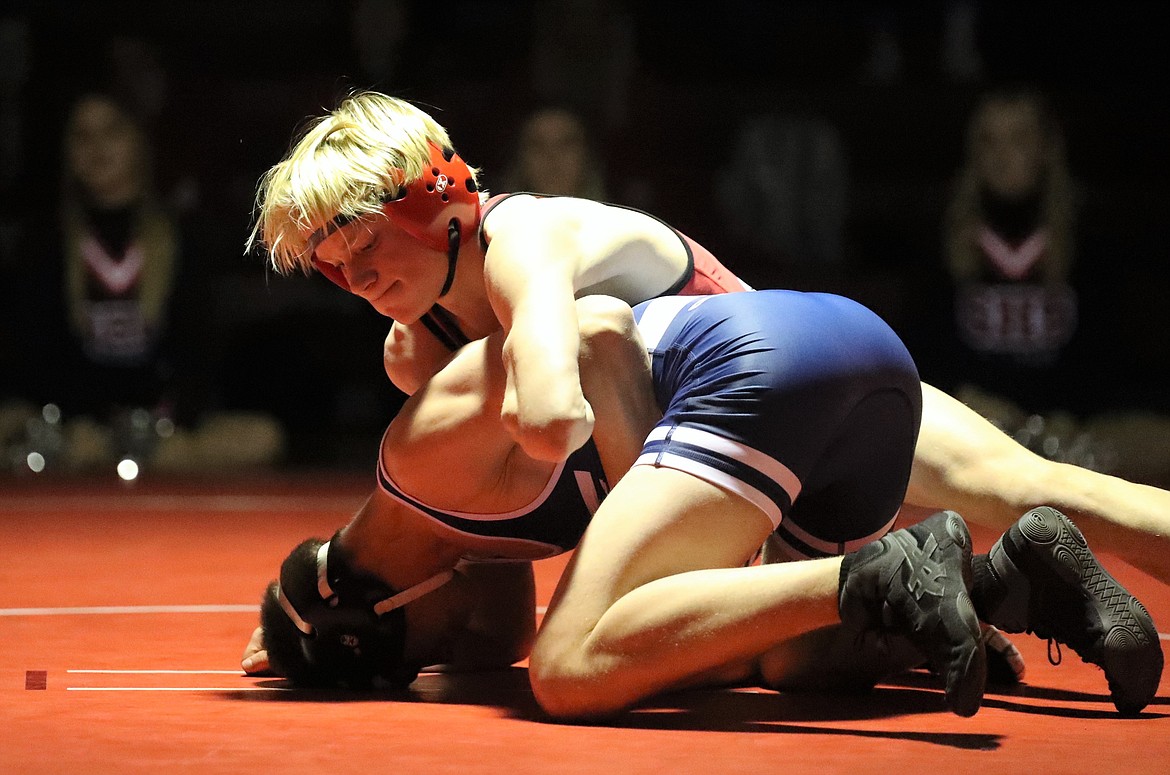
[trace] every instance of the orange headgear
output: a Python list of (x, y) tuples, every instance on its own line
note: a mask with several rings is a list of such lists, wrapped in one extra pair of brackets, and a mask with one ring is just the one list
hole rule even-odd
[[(471, 171), (464, 161), (450, 148), (444, 149), (429, 141), (430, 165), (425, 168), (422, 176), (401, 189), (398, 197), (383, 202), (382, 211), (396, 226), (431, 249), (448, 252), (448, 274), (440, 295), (445, 295), (453, 282), (459, 245), (476, 237), (480, 219), (480, 206), (478, 189)], [(351, 221), (353, 217), (339, 215), (311, 235), (308, 241), (308, 250), (315, 254), (316, 247), (331, 234)], [(341, 271), (334, 267), (317, 261), (314, 254), (311, 262), (327, 278), (348, 291), (349, 285)]]

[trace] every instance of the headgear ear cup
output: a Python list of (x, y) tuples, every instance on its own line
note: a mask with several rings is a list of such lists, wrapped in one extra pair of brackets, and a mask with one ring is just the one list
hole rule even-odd
[[(316, 538), (303, 542), (282, 562), (280, 582), (266, 598), (262, 611), (266, 647), (271, 639), (279, 653), (271, 651), (269, 657), (273, 667), (298, 685), (367, 688), (378, 678), (396, 688), (406, 687), (417, 674), (417, 669), (404, 665), (405, 617), (401, 606), (378, 615), (373, 606), (393, 595), (393, 590), (373, 577), (354, 571), (335, 539), (327, 544)], [(274, 626), (270, 639), (268, 625)]]
[(429, 141), (430, 164), (419, 178), (406, 186), (398, 198), (387, 201), (382, 209), (392, 221), (406, 232), (435, 250), (444, 251), (448, 249), (448, 228), (452, 221), (456, 223), (461, 241), (473, 239), (479, 224), (480, 209), (478, 191), (471, 170), (452, 149), (443, 149)]

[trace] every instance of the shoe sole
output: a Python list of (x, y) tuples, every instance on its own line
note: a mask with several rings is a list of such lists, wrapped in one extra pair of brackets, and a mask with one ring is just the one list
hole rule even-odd
[[(1084, 659), (1104, 669), (1115, 707), (1123, 714), (1131, 715), (1140, 712), (1155, 696), (1160, 680), (1164, 659), (1157, 630), (1146, 608), (1101, 566), (1078, 528), (1064, 514), (1050, 507), (1040, 507), (1028, 512), (1008, 531), (1002, 544), (1005, 557), (997, 558), (993, 547), (992, 563), (1006, 559), (1018, 568), (1023, 555), (1029, 551), (1068, 585), (1078, 588), (1090, 602), (1105, 634), (1099, 661), (1091, 655), (1079, 654)], [(1016, 632), (1024, 631), (1028, 622), (1009, 622)]]
[[(968, 528), (962, 518), (954, 511), (945, 511), (944, 534), (932, 528), (922, 547), (907, 529), (906, 536), (895, 537), (891, 546), (897, 546), (902, 554), (907, 575), (900, 582), (913, 599), (919, 600), (919, 612), (927, 614), (920, 602), (925, 598), (941, 598), (938, 606), (930, 616), (938, 620), (937, 628), (924, 628), (913, 638), (925, 652), (930, 653), (929, 643), (923, 642), (923, 633), (931, 633), (928, 639), (933, 643), (939, 630), (951, 645), (951, 653), (946, 659), (946, 673), (941, 676), (946, 684), (945, 697), (952, 712), (963, 717), (973, 716), (980, 708), (986, 685), (987, 663), (979, 620), (969, 593), (972, 582), (971, 564), (972, 542)], [(945, 571), (952, 568), (959, 570), (959, 590), (948, 600), (939, 586), (950, 577)], [(948, 561), (955, 550), (945, 544), (948, 539), (958, 550), (959, 558), (953, 565)], [(955, 648), (961, 638), (967, 642)]]
[(972, 541), (967, 525), (956, 512), (948, 512), (946, 528), (948, 534), (961, 551), (961, 568), (963, 587), (954, 599), (954, 613), (972, 637), (971, 649), (962, 670), (962, 678), (947, 695), (948, 702), (953, 712), (964, 717), (973, 716), (980, 708), (986, 685), (987, 673), (986, 651), (982, 639), (982, 633), (978, 617), (969, 594), (972, 582), (971, 565)]

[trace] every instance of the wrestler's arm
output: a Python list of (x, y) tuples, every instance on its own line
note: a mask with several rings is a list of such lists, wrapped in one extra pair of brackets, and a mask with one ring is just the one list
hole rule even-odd
[[(471, 482), (467, 497), (490, 483), (506, 501), (512, 487), (528, 482), (533, 467), (541, 464), (526, 457), (500, 424), (499, 411), (505, 380), (501, 359), (502, 331), (448, 355), (448, 362), (427, 385), (408, 400), (387, 431), (382, 460), (397, 483), (424, 500), (460, 499), (459, 485)], [(613, 298), (597, 296), (583, 298), (574, 305), (580, 320), (580, 373), (586, 394), (600, 412), (593, 437), (612, 485), (617, 482), (636, 458), (646, 435), (661, 416), (654, 397), (648, 357), (639, 337), (629, 306)], [(446, 658), (454, 665), (510, 664), (528, 653), (534, 629), (534, 591), (531, 564), (462, 564), (459, 572), (464, 599), (472, 601), (464, 623)], [(243, 669), (250, 674), (263, 674), (269, 669), (260, 628), (255, 630), (243, 654)], [(351, 525), (387, 496), (377, 491)], [(450, 460), (460, 460), (460, 476), (450, 476)]]
[(536, 630), (534, 573), (531, 562), (517, 563), (462, 563), (457, 570), (467, 602), (467, 613), (462, 627), (456, 629), (451, 638), (449, 661), (441, 667), (447, 670), (468, 671), (505, 668), (527, 657), (535, 637)]
[[(443, 367), (405, 402), (386, 431), (381, 448), (381, 463), (394, 481), (414, 497), (438, 507), (470, 511), (487, 510), (484, 500), (508, 500), (507, 488), (520, 486), (515, 476), (506, 476), (516, 465), (514, 453), (517, 443), (499, 422), (505, 381), (500, 355), (504, 333), (499, 330), (488, 337), (471, 342), (454, 353), (449, 353)], [(547, 479), (548, 464), (538, 466)]]
[[(501, 424), (501, 408), (507, 388), (507, 375), (504, 366), (505, 333), (498, 331), (461, 348), (426, 385), (407, 401), (388, 429), (382, 445), (382, 464), (397, 484), (417, 498), (437, 506), (471, 511), (506, 510), (527, 502), (545, 486), (552, 465), (529, 456)], [(618, 299), (601, 295), (584, 297), (571, 303), (578, 332), (578, 380), (588, 401), (598, 409), (593, 437), (612, 485), (632, 466), (649, 431), (662, 416), (654, 395), (649, 359), (628, 304)], [(458, 466), (459, 477), (451, 477), (452, 466)]]
[(585, 200), (558, 197), (543, 199), (519, 196), (498, 205), (484, 222), (484, 235), (488, 245), (485, 260), (485, 281), (490, 302), (506, 334), (502, 352), (507, 380), (502, 415), (505, 425), (530, 457), (551, 461), (562, 460), (590, 436), (595, 416), (582, 391), (578, 363), (580, 331), (573, 298), (584, 290), (601, 291), (635, 302), (668, 288), (679, 277), (687, 257), (675, 233), (647, 215)]
[[(503, 334), (498, 332), (488, 339), (473, 342), (454, 353), (447, 353), (436, 374), (407, 400), (383, 436), (382, 464), (400, 486), (420, 499), (443, 506), (462, 506), (476, 511), (478, 496), (489, 490), (506, 499), (523, 477), (509, 475), (509, 459), (517, 444), (500, 425), (499, 412), (504, 380), (499, 354)], [(493, 569), (461, 564), (457, 582), (443, 592), (458, 594), (453, 604), (465, 619), (450, 630), (457, 634), (435, 661), (466, 662), (477, 648), (484, 652), (478, 658), (495, 664), (522, 649), (526, 653), (532, 637), (534, 610), (530, 593), (524, 591), (531, 583), (531, 568), (521, 566)], [(354, 536), (352, 550), (359, 566), (379, 574), (378, 531), (387, 524), (378, 518), (379, 509), (386, 508), (390, 497), (377, 488), (345, 529)], [(246, 674), (268, 675), (269, 665), (261, 627), (254, 629), (240, 662)]]
[[(580, 327), (580, 374), (585, 395), (598, 410), (593, 439), (612, 487), (636, 460), (646, 436), (661, 417), (654, 395), (649, 359), (628, 304), (607, 296), (588, 296), (574, 303)], [(535, 587), (531, 563), (462, 563), (458, 568), (459, 579), (467, 584), (461, 593), (468, 602), (468, 616), (452, 642), (449, 669), (472, 670), (504, 667), (527, 657), (535, 637)], [(499, 423), (498, 414), (505, 378), (501, 363), (502, 332), (465, 347), (433, 382), (429, 399), (464, 391), (483, 400), (479, 407), (465, 400), (459, 410), (437, 400), (424, 400), (407, 425), (433, 428), (456, 417), (474, 427), (485, 420), (494, 427), (494, 438), (487, 439), (490, 448), (502, 443), (509, 454), (492, 453), (501, 458), (495, 487), (507, 488), (523, 481), (527, 467), (540, 464), (527, 458)], [(548, 475), (543, 474), (527, 486), (540, 485)], [(432, 410), (442, 417), (426, 418)]]

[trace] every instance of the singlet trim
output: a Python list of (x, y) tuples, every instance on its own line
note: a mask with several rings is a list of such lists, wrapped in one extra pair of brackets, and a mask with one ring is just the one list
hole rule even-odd
[[(644, 215), (650, 218), (664, 226), (676, 235), (683, 247), (686, 255), (687, 265), (679, 279), (666, 289), (658, 293), (657, 296), (671, 296), (676, 295), (693, 279), (695, 271), (695, 261), (693, 251), (687, 238), (679, 231), (657, 216), (634, 207), (608, 202), (598, 202), (605, 205)], [(524, 195), (540, 198), (572, 198), (561, 195), (552, 195), (526, 191), (521, 191), (496, 195), (498, 201), (493, 202), (482, 211), (480, 220), (479, 237), (482, 246), (486, 249), (487, 244), (483, 232), (483, 226), (489, 213), (509, 197)]]
[(566, 463), (562, 461), (557, 464), (541, 492), (528, 504), (512, 511), (489, 513), (473, 513), (440, 508), (429, 505), (407, 494), (386, 471), (379, 455), (378, 474), (378, 481), (383, 490), (396, 497), (405, 504), (420, 512), (429, 516), (440, 514), (463, 520), (478, 522), (497, 522), (523, 517), (538, 508), (544, 503), (555, 488)]

